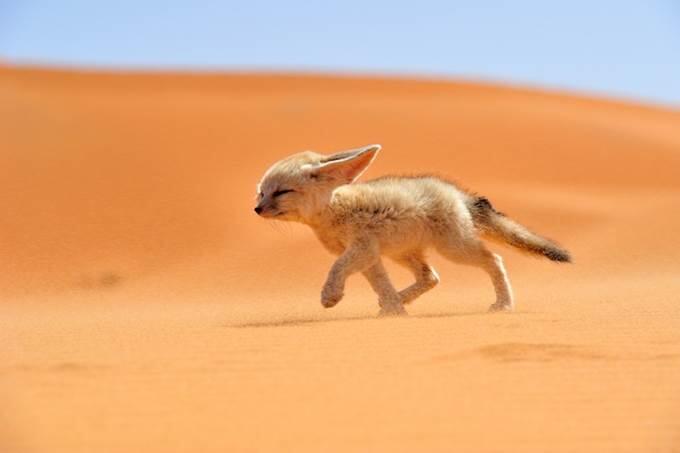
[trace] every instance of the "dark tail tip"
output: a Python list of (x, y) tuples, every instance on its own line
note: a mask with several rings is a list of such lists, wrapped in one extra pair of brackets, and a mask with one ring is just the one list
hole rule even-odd
[(550, 248), (543, 251), (543, 255), (549, 259), (556, 262), (564, 262), (569, 263), (573, 261), (568, 251), (557, 248)]

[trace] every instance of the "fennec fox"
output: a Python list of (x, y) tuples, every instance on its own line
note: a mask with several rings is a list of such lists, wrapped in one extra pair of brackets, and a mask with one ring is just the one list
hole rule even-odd
[[(333, 307), (342, 299), (346, 278), (359, 271), (365, 276), (378, 296), (382, 315), (405, 314), (404, 306), (435, 286), (439, 281), (438, 273), (426, 262), (425, 251), (432, 247), (451, 261), (480, 267), (488, 273), (495, 289), (496, 299), (490, 311), (508, 311), (514, 308), (512, 292), (501, 257), (488, 250), (479, 237), (496, 239), (529, 253), (543, 256), (553, 261), (570, 262), (569, 253), (554, 243), (530, 231), (494, 209), (487, 199), (464, 190), (449, 182), (433, 176), (396, 177), (388, 176), (361, 183), (354, 183), (378, 154), (381, 145), (371, 145), (327, 156), (309, 151), (295, 154), (276, 163), (266, 171), (258, 186), (258, 202), (254, 212), (265, 218), (300, 222), (310, 226), (326, 249), (338, 256), (329, 273), (321, 294), (321, 302), (324, 307)], [(395, 290), (384, 268), (382, 256), (386, 256), (409, 269), (415, 277), (415, 283), (400, 291)]]

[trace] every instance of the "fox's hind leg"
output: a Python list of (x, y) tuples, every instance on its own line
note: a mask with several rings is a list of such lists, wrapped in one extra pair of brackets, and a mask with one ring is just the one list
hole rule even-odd
[(407, 304), (411, 302), (423, 294), (436, 286), (440, 282), (439, 277), (435, 270), (427, 264), (422, 253), (417, 252), (398, 257), (394, 260), (398, 263), (402, 265), (412, 272), (416, 279), (415, 283), (409, 286), (398, 293), (402, 303)]
[(512, 311), (514, 308), (514, 303), (512, 291), (505, 267), (501, 256), (493, 253), (485, 249), (485, 251), (482, 255), (481, 260), (481, 265), (491, 277), (496, 293), (496, 302), (489, 307), (489, 311)]
[(454, 262), (480, 267), (486, 271), (492, 280), (496, 295), (496, 302), (490, 306), (489, 311), (513, 311), (514, 305), (512, 291), (502, 259), (499, 255), (493, 253), (487, 249), (481, 241), (476, 240), (462, 247), (459, 245), (439, 245), (437, 248), (442, 255)]
[(396, 290), (392, 284), (383, 265), (381, 259), (371, 267), (362, 272), (365, 276), (373, 289), (377, 294), (379, 298), (379, 304), (381, 308), (379, 313), (381, 316), (390, 315), (402, 315), (406, 314), (400, 295)]

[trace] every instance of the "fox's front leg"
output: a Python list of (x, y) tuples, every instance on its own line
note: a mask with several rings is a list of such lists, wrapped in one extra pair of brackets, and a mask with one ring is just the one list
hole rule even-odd
[(352, 274), (357, 272), (361, 272), (369, 268), (379, 260), (379, 251), (376, 241), (366, 238), (353, 241), (333, 265), (329, 273), (321, 294), (321, 302), (324, 307), (329, 308), (335, 306), (342, 298), (344, 294), (344, 288), (346, 279)]
[(401, 295), (396, 291), (389, 278), (380, 258), (378, 262), (363, 272), (363, 273), (378, 296), (381, 309), (379, 315), (384, 316), (403, 315), (407, 314), (403, 306), (403, 300)]

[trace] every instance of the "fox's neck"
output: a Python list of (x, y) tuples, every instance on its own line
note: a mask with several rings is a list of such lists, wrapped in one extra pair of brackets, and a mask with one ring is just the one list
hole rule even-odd
[(314, 229), (322, 228), (327, 222), (330, 216), (330, 202), (325, 204), (316, 206), (314, 210), (309, 210), (301, 214), (300, 218), (300, 222), (309, 226)]
[(330, 190), (318, 194), (309, 201), (303, 209), (301, 209), (299, 213), (300, 217), (300, 222), (308, 225), (312, 228), (321, 226), (328, 219), (330, 212), (330, 207), (334, 190)]

